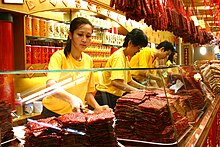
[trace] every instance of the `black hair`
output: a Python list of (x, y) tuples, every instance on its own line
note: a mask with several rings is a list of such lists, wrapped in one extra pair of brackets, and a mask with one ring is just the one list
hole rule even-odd
[(164, 47), (164, 52), (167, 51), (171, 50), (171, 52), (174, 52), (175, 51), (174, 47), (171, 42), (164, 40), (166, 41), (161, 42), (156, 48), (156, 49), (160, 49), (160, 48)]
[(124, 40), (123, 47), (127, 47), (128, 46), (128, 42), (131, 41), (134, 46), (139, 46), (139, 45), (143, 47), (146, 47), (148, 43), (148, 39), (147, 37), (142, 30), (136, 28), (134, 29), (126, 35), (126, 36)]
[(173, 56), (174, 58), (175, 53), (178, 53), (176, 50), (175, 51), (171, 53), (168, 57), (167, 61), (171, 60), (170, 61), (172, 64), (174, 61)]
[[(74, 19), (73, 19), (70, 24), (70, 28), (69, 30), (73, 35), (73, 32), (77, 29), (82, 25), (84, 24), (88, 24), (93, 27), (92, 23), (87, 19), (82, 17), (78, 17)], [(68, 35), (67, 43), (66, 46), (64, 50), (64, 53), (66, 57), (70, 54), (71, 50), (71, 40)]]

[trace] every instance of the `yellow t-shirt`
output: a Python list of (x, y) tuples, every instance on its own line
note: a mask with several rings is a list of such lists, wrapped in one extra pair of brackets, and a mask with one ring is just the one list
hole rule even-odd
[[(53, 79), (57, 81), (58, 83), (68, 79), (70, 79), (72, 82), (67, 83), (62, 86), (66, 91), (78, 97), (84, 102), (85, 102), (85, 97), (87, 92), (94, 92), (95, 90), (95, 84), (93, 74), (92, 72), (48, 72), (47, 79)], [(48, 68), (50, 69), (48, 70), (71, 70), (84, 69), (88, 69), (93, 68), (93, 63), (92, 58), (88, 55), (84, 53), (82, 53), (82, 60), (78, 61), (73, 58), (71, 54), (66, 58), (64, 54), (64, 50), (61, 50), (56, 52), (51, 56)], [(72, 111), (71, 105), (67, 102), (57, 98), (53, 96), (49, 96), (45, 98), (44, 98), (42, 102), (45, 107), (50, 110), (56, 113), (61, 114), (71, 113)]]
[[(102, 79), (100, 83), (96, 86), (96, 89), (103, 92), (107, 92), (117, 96), (122, 96), (124, 92), (124, 91), (119, 89), (112, 85), (111, 81), (117, 79), (125, 80), (124, 81), (124, 83), (127, 83), (131, 81), (132, 79), (131, 75), (129, 70), (113, 70), (111, 71), (103, 71), (102, 74)], [(123, 47), (112, 54), (109, 58), (106, 64), (105, 68), (129, 68), (130, 66), (128, 60), (125, 56), (123, 51)]]
[[(138, 53), (131, 58), (130, 64), (131, 68), (155, 68), (157, 64), (156, 57), (155, 59), (154, 52), (155, 54), (154, 48), (150, 48), (146, 47), (147, 48), (144, 48)], [(140, 77), (140, 70), (131, 70), (132, 77), (141, 82), (145, 80), (146, 79), (142, 79), (141, 75)], [(158, 74), (156, 70), (146, 70), (146, 74), (150, 73), (154, 75)]]

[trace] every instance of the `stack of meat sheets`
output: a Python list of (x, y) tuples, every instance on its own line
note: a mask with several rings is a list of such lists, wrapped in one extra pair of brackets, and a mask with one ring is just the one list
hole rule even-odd
[[(112, 112), (106, 111), (97, 113), (72, 113), (63, 115), (56, 118), (54, 117), (49, 118), (45, 119), (40, 119), (36, 121), (43, 122), (62, 129), (58, 130), (40, 125), (33, 122), (29, 122), (26, 124), (25, 145), (27, 147), (32, 147), (30, 146), (39, 147), (68, 147), (91, 146), (107, 146), (111, 147), (118, 146), (113, 126), (113, 121), (115, 117)], [(66, 131), (66, 128), (74, 130), (82, 134), (73, 133)]]
[[(115, 111), (115, 115), (117, 120), (116, 122), (115, 129), (117, 137), (125, 139), (132, 139), (146, 141), (168, 143), (177, 141), (180, 136), (184, 133), (189, 126), (187, 118), (185, 116), (181, 116), (177, 111), (171, 110), (171, 105), (173, 108), (175, 103), (176, 105), (179, 98), (175, 96), (168, 100), (165, 96), (161, 91), (149, 92), (144, 91), (140, 92), (141, 91), (137, 91), (126, 95), (118, 99)], [(169, 105), (167, 102), (169, 101)]]

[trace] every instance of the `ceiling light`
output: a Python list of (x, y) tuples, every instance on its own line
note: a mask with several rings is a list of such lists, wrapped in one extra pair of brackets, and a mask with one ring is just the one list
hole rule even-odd
[(205, 55), (207, 52), (207, 51), (206, 47), (202, 46), (201, 48), (200, 46), (200, 53), (201, 55)]
[(191, 16), (191, 18), (194, 22), (195, 26), (199, 26), (199, 24), (198, 20), (196, 16)]
[(215, 46), (214, 49), (214, 53), (217, 54), (219, 53), (219, 46)]

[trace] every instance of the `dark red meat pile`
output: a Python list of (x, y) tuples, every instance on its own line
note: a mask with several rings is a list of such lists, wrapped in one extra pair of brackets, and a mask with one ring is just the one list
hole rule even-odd
[[(167, 104), (167, 100), (163, 92), (159, 90), (155, 92), (133, 92), (122, 97), (118, 99), (115, 111), (115, 115), (117, 120), (116, 122), (115, 129), (117, 137), (127, 139), (132, 139), (145, 141), (160, 142), (175, 142), (179, 136), (183, 134), (188, 127), (189, 127), (187, 118), (180, 115), (176, 109), (170, 111)], [(169, 105), (174, 107), (179, 99), (179, 98), (173, 95), (173, 99), (169, 99)], [(174, 126), (177, 132), (174, 131)], [(172, 119), (170, 118), (172, 113)], [(174, 123), (175, 126), (171, 125)]]
[(218, 60), (214, 60), (208, 61), (209, 60), (205, 61), (199, 68), (201, 72), (204, 79), (204, 82), (207, 84), (214, 94), (216, 94), (220, 93), (220, 82), (219, 84), (220, 76), (220, 61)]
[(12, 124), (12, 118), (11, 114), (12, 108), (10, 104), (6, 103), (3, 101), (1, 102), (0, 103), (0, 134), (1, 132), (0, 137), (0, 142), (3, 142), (9, 140), (13, 138), (14, 134), (12, 130), (13, 125)]
[(113, 126), (113, 119), (116, 117), (111, 113), (107, 112), (103, 112), (95, 115), (87, 114), (86, 118), (87, 118), (86, 130), (87, 132), (90, 136), (90, 140), (91, 146), (110, 147), (112, 147), (117, 146), (117, 142), (115, 133), (112, 124)]
[[(26, 131), (25, 146), (30, 147), (52, 147), (50, 146), (57, 147), (69, 147), (92, 146), (117, 146), (117, 143), (113, 128), (113, 123), (114, 115), (110, 112), (105, 111), (101, 113), (86, 114), (88, 113), (75, 113), (67, 114), (57, 117), (58, 118), (53, 117), (45, 119), (40, 119), (36, 121), (48, 123), (63, 129), (61, 131), (46, 127), (44, 127), (32, 122), (29, 122), (25, 125), (27, 126)], [(86, 133), (86, 135), (81, 135), (64, 131), (67, 127), (68, 128), (80, 131)]]

